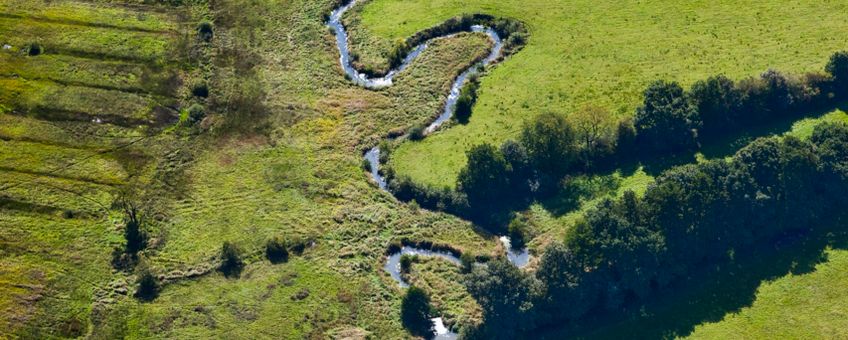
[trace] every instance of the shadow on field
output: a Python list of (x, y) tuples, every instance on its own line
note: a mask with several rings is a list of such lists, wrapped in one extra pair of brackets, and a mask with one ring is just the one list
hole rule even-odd
[[(698, 272), (666, 289), (655, 293), (653, 301), (643, 305), (632, 304), (620, 313), (611, 316), (598, 313), (578, 325), (566, 324), (544, 329), (537, 334), (530, 334), (531, 338), (554, 339), (568, 338), (581, 339), (669, 339), (690, 335), (697, 325), (707, 322), (716, 322), (722, 320), (726, 314), (751, 306), (755, 300), (758, 287), (763, 283), (791, 274), (806, 274), (815, 271), (815, 266), (828, 261), (826, 250), (829, 246), (835, 249), (848, 249), (848, 231), (831, 232), (837, 229), (832, 227), (820, 232), (813, 232), (808, 229), (792, 232), (753, 248), (736, 251), (734, 260), (704, 264)], [(833, 226), (844, 225), (846, 219), (840, 219)]]

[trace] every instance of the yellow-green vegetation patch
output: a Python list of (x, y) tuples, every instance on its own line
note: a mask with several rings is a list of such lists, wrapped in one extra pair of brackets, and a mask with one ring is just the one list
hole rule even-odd
[(101, 119), (108, 122), (114, 121), (122, 125), (138, 125), (158, 120), (157, 115), (167, 116), (170, 109), (162, 107), (171, 101), (166, 98), (156, 98), (155, 96), (80, 86), (67, 86), (47, 81), (38, 81), (9, 78), (0, 78), (0, 87), (8, 90), (0, 95), (0, 101), (21, 111), (31, 113), (37, 117), (59, 120)]
[(131, 129), (108, 124), (92, 124), (88, 122), (76, 122), (72, 121), (62, 122), (53, 122), (22, 116), (6, 114), (0, 114), (0, 139), (26, 141), (80, 148), (103, 150), (125, 146), (144, 137), (144, 131), (140, 129)]
[(677, 80), (686, 85), (722, 72), (735, 80), (774, 68), (790, 74), (821, 70), (831, 54), (848, 46), (833, 33), (848, 31), (848, 23), (841, 16), (848, 8), (848, 4), (838, 1), (805, 2), (785, 1), (755, 2), (677, 1), (646, 1), (635, 3), (600, 3), (586, 0), (556, 3), (549, 1), (533, 2), (510, 0), (493, 3), (483, 0), (461, 1), (446, 0), (426, 1), (374, 0), (362, 5), (361, 25), (350, 27), (352, 40), (358, 34), (367, 40), (360, 49), (354, 44), (355, 52), (362, 54), (372, 51), (387, 53), (394, 42), (461, 13), (480, 12), (519, 20), (528, 24), (531, 36), (526, 47), (483, 78), (478, 100), (468, 125), (453, 127), (417, 143), (406, 143), (395, 154), (395, 168), (399, 174), (410, 175), (415, 181), (441, 186), (454, 184), (456, 175), (465, 162), (465, 151), (474, 145), (488, 142), (497, 144), (515, 135), (523, 120), (543, 111), (572, 112), (588, 104), (598, 105), (619, 115), (631, 115), (640, 101), (642, 92), (650, 82), (659, 79)]
[(440, 316), (444, 317), (444, 321), (450, 325), (456, 324), (467, 325), (478, 323), (482, 321), (482, 311), (477, 303), (469, 294), (463, 284), (464, 277), (459, 267), (442, 259), (431, 257), (417, 257), (409, 274), (403, 274), (404, 279), (412, 285), (424, 289), (430, 297), (432, 305)]
[(0, 292), (0, 304), (12, 306), (13, 312), (0, 314), (0, 323), (11, 325), (11, 329), (3, 330), (6, 335), (17, 334), (25, 338), (73, 337), (82, 335), (77, 327), (84, 333), (87, 328), (89, 314), (98, 293), (105, 297), (112, 293), (104, 290), (111, 275), (109, 263), (111, 247), (120, 241), (120, 234), (113, 231), (107, 220), (72, 219), (5, 210), (0, 213), (0, 253), (0, 284), (4, 285)]
[(73, 1), (20, 0), (2, 0), (0, 4), (0, 13), (13, 16), (21, 16), (41, 20), (80, 25), (112, 27), (133, 30), (156, 31), (173, 31), (177, 29), (176, 16), (170, 13), (149, 11), (141, 11), (103, 4)]
[(848, 123), (848, 115), (846, 112), (839, 110), (835, 110), (820, 117), (804, 119), (794, 123), (788, 134), (801, 138), (809, 138), (812, 134), (815, 127), (819, 124), (827, 122), (836, 123)]
[(19, 141), (0, 141), (0, 169), (41, 175), (45, 176), (75, 179), (104, 184), (120, 184), (127, 178), (127, 173), (119, 163), (110, 155), (84, 149), (78, 149)]
[(38, 207), (53, 208), (64, 212), (69, 211), (73, 213), (101, 214), (109, 210), (113, 198), (111, 194), (112, 188), (105, 186), (87, 182), (13, 172), (0, 170), (0, 201), (10, 201)]
[(49, 80), (59, 83), (103, 88), (137, 92), (153, 92), (163, 94), (172, 94), (174, 85), (177, 80), (175, 72), (168, 71), (158, 67), (142, 64), (84, 58), (62, 55), (42, 55), (36, 58), (22, 55), (17, 53), (6, 52), (0, 54), (0, 76), (9, 77), (19, 77), (32, 80)]
[(37, 43), (42, 47), (44, 54), (67, 54), (86, 57), (146, 62), (164, 61), (168, 54), (168, 46), (175, 40), (171, 36), (155, 33), (129, 31), (106, 28), (50, 23), (28, 19), (0, 17), (0, 34), (3, 38), (0, 44), (9, 44), (16, 50), (23, 50), (28, 44)]

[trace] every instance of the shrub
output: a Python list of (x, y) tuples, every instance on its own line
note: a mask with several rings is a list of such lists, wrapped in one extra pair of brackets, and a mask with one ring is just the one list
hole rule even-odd
[(160, 288), (158, 280), (149, 269), (147, 266), (142, 266), (137, 273), (137, 278), (136, 282), (137, 286), (135, 296), (142, 300), (149, 301), (155, 299), (158, 295)]
[(193, 124), (195, 124), (203, 120), (206, 116), (205, 109), (202, 105), (198, 104), (192, 104), (188, 109), (188, 121)]
[(476, 209), (493, 209), (505, 202), (509, 189), (509, 179), (511, 170), (510, 166), (500, 151), (491, 145), (483, 144), (471, 148), (467, 153), (467, 165), (460, 171), (457, 181), (457, 188), (467, 195), (470, 205)]
[(147, 235), (141, 228), (141, 222), (139, 221), (137, 208), (133, 204), (125, 203), (124, 206), (125, 216), (124, 220), (125, 226), (124, 234), (126, 242), (126, 252), (130, 254), (134, 254), (146, 247), (147, 239)]
[(221, 259), (222, 261), (219, 269), (226, 277), (238, 276), (243, 268), (244, 264), (242, 258), (242, 250), (236, 245), (228, 241), (223, 243), (221, 254)]
[(198, 34), (199, 39), (205, 42), (210, 42), (213, 37), (213, 26), (211, 22), (204, 21), (199, 24), (197, 28)]
[(28, 44), (25, 49), (25, 52), (30, 56), (37, 56), (44, 52), (40, 44), (36, 42), (35, 42)]
[(480, 86), (478, 76), (472, 76), (462, 89), (456, 103), (456, 105), (453, 117), (459, 122), (463, 124), (467, 123), (469, 119), (477, 99), (477, 91)]
[(415, 259), (414, 255), (404, 254), (399, 258), (400, 269), (402, 273), (409, 273), (411, 269), (412, 263), (413, 263)]
[(514, 249), (521, 249), (525, 246), (528, 235), (528, 231), (529, 227), (525, 219), (519, 216), (514, 218), (509, 224), (507, 229), (510, 240), (510, 246)]
[(204, 82), (200, 83), (198, 83), (193, 85), (192, 90), (192, 95), (196, 97), (204, 98), (208, 98), (209, 92), (208, 85)]
[(848, 89), (848, 51), (841, 51), (833, 54), (830, 59), (826, 67), (826, 72), (830, 74), (834, 78), (834, 82), (838, 90), (843, 93)]
[(404, 327), (410, 331), (413, 335), (429, 338), (433, 335), (433, 327), (430, 319), (431, 309), (429, 296), (421, 289), (412, 285), (408, 289), (402, 300), (401, 309), (401, 320)]
[(409, 134), (409, 139), (412, 141), (418, 141), (422, 140), (425, 136), (425, 128), (422, 126), (418, 125), (411, 128)]
[(287, 248), (288, 244), (282, 237), (276, 236), (266, 242), (266, 249), (265, 247), (266, 257), (273, 263), (280, 263), (287, 262), (289, 257), (289, 252)]
[(476, 261), (475, 257), (468, 252), (466, 251), (467, 252), (463, 252), (460, 256), (461, 268), (461, 272), (464, 273), (470, 273)]

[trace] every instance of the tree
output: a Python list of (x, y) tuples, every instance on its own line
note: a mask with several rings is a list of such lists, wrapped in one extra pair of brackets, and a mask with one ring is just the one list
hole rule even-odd
[(699, 81), (694, 84), (690, 90), (689, 95), (698, 107), (698, 111), (703, 124), (703, 130), (706, 135), (717, 136), (737, 127), (739, 123), (738, 118), (742, 105), (742, 96), (736, 88), (734, 82), (724, 75), (719, 75), (711, 77), (704, 81)]
[(594, 157), (598, 152), (600, 145), (611, 145), (615, 132), (615, 121), (609, 111), (599, 106), (592, 105), (588, 105), (577, 111), (570, 117), (573, 123), (578, 140), (582, 148), (590, 157)]
[(517, 195), (522, 196), (531, 193), (531, 182), (533, 179), (533, 171), (529, 156), (526, 149), (523, 145), (513, 140), (508, 140), (501, 145), (500, 150), (511, 169), (511, 175), (509, 179), (511, 190)]
[(545, 249), (536, 274), (542, 285), (547, 299), (545, 309), (559, 318), (574, 319), (582, 316), (598, 302), (599, 292), (596, 288), (596, 283), (589, 281), (593, 277), (585, 271), (583, 265), (565, 245), (558, 243), (553, 243)]
[(576, 134), (572, 125), (566, 120), (564, 116), (552, 113), (542, 113), (523, 126), (520, 139), (521, 143), (525, 148), (535, 169), (544, 177), (543, 181), (549, 185), (561, 178), (569, 169), (577, 158), (578, 150), (576, 143)]
[(135, 254), (146, 247), (147, 239), (147, 235), (141, 228), (141, 221), (139, 220), (137, 207), (133, 204), (128, 202), (123, 203), (125, 215), (124, 221), (125, 225), (124, 235), (126, 242), (126, 252), (129, 254)]
[(481, 208), (493, 206), (501, 206), (508, 195), (509, 183), (511, 168), (499, 150), (489, 144), (483, 144), (471, 148), (467, 153), (467, 165), (459, 172), (457, 187), (468, 196), (469, 203), (474, 207)]
[(242, 250), (236, 245), (228, 241), (223, 243), (221, 254), (222, 261), (219, 269), (228, 277), (234, 276), (238, 276), (243, 268), (244, 264), (242, 257)]
[(400, 267), (401, 272), (404, 273), (408, 274), (411, 270), (412, 265), (414, 261), (415, 260), (414, 255), (404, 254), (400, 257), (399, 261)]
[(843, 96), (848, 89), (848, 51), (839, 51), (832, 55), (826, 67), (826, 72), (830, 74), (834, 78), (834, 82), (837, 89)]
[(516, 249), (520, 249), (524, 248), (527, 240), (528, 232), (529, 227), (527, 221), (523, 217), (517, 216), (511, 220), (509, 224), (507, 229), (510, 240), (510, 244), (511, 248)]
[(645, 93), (644, 105), (637, 110), (635, 122), (639, 143), (657, 152), (674, 152), (694, 149), (697, 145), (695, 130), (701, 125), (696, 108), (684, 94), (682, 87), (677, 82), (656, 81), (649, 86)]
[(401, 319), (403, 326), (409, 330), (414, 335), (429, 338), (433, 335), (433, 326), (430, 319), (431, 309), (429, 296), (421, 289), (414, 286), (410, 286), (407, 291), (402, 300), (401, 307)]
[(496, 338), (511, 339), (516, 337), (522, 329), (533, 328), (534, 312), (534, 301), (540, 293), (540, 283), (510, 263), (502, 259), (489, 262), (487, 266), (476, 266), (466, 278), (465, 284), (471, 296), (475, 298), (483, 310), (485, 322), (483, 332), (487, 338)]

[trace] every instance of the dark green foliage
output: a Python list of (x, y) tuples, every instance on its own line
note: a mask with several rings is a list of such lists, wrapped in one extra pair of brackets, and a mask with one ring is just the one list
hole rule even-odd
[(433, 327), (430, 318), (431, 309), (429, 296), (421, 289), (414, 286), (408, 288), (402, 300), (401, 309), (401, 320), (404, 327), (409, 330), (411, 334), (427, 338), (431, 337), (433, 333)]
[(632, 157), (632, 154), (635, 150), (637, 137), (637, 133), (633, 121), (629, 119), (626, 119), (619, 122), (616, 132), (616, 150), (619, 155), (625, 157)]
[(409, 134), (409, 139), (412, 141), (418, 141), (422, 140), (425, 136), (425, 128), (422, 126), (418, 125), (411, 128)]
[(206, 114), (205, 110), (203, 106), (199, 104), (192, 104), (188, 110), (188, 121), (193, 124), (197, 123), (201, 121), (205, 118)]
[(244, 263), (242, 259), (242, 250), (236, 245), (228, 241), (223, 243), (221, 254), (221, 263), (219, 269), (226, 277), (235, 277), (239, 275), (244, 266)]
[(197, 28), (198, 34), (198, 38), (203, 41), (205, 42), (209, 42), (212, 40), (213, 36), (213, 28), (212, 23), (204, 21), (199, 24)]
[(673, 152), (694, 149), (697, 145), (695, 131), (700, 125), (697, 109), (685, 95), (681, 86), (677, 82), (655, 81), (645, 92), (644, 105), (638, 109), (635, 118), (635, 125), (640, 145), (656, 152)]
[(710, 134), (720, 134), (725, 133), (739, 123), (742, 105), (742, 95), (736, 88), (734, 82), (730, 79), (723, 75), (719, 75), (695, 83), (689, 93), (689, 95), (694, 101), (698, 108), (699, 114), (703, 123), (703, 129)]
[(43, 53), (43, 50), (40, 44), (36, 42), (35, 42), (28, 44), (25, 48), (25, 52), (30, 56), (37, 56)]
[(287, 262), (289, 257), (288, 244), (284, 238), (277, 236), (266, 242), (265, 252), (267, 258), (274, 264)]
[(142, 265), (137, 272), (137, 277), (136, 281), (137, 287), (135, 297), (141, 300), (149, 301), (154, 299), (159, 295), (160, 287), (158, 280), (149, 269), (146, 265)]
[(129, 254), (134, 254), (146, 247), (147, 239), (147, 235), (141, 228), (141, 223), (138, 217), (138, 211), (134, 204), (129, 203), (125, 203), (124, 208), (125, 216), (124, 220), (125, 226), (124, 234), (126, 242), (125, 252)]
[(442, 211), (457, 215), (464, 216), (469, 212), (469, 205), (467, 196), (463, 193), (446, 187), (440, 189), (415, 183), (407, 176), (396, 178), (391, 174), (391, 170), (387, 168), (386, 178), (391, 179), (388, 187), (395, 197), (404, 202), (416, 201), (421, 207), (432, 210)]
[(476, 76), (472, 76), (463, 87), (457, 100), (454, 115), (453, 117), (459, 122), (463, 124), (467, 123), (471, 115), (474, 104), (475, 105), (477, 98), (477, 91), (480, 85), (479, 80)]
[[(842, 214), (848, 187), (848, 128), (841, 124), (817, 125), (810, 142), (791, 137), (760, 138), (742, 149), (728, 161), (717, 160), (674, 168), (659, 175), (641, 199), (633, 191), (616, 200), (607, 199), (588, 211), (570, 232), (565, 245), (553, 244), (545, 251), (535, 277), (540, 282), (543, 293), (537, 296), (515, 291), (522, 285), (532, 286), (533, 280), (519, 280), (502, 267), (497, 274), (484, 275), (476, 268), (469, 279), (469, 291), (484, 308), (487, 332), (515, 332), (514, 326), (505, 324), (504, 320), (521, 318), (515, 302), (503, 296), (520, 297), (521, 304), (534, 304), (537, 310), (526, 312), (540, 320), (578, 319), (590, 311), (604, 309), (616, 311), (627, 305), (640, 304), (672, 283), (700, 268), (736, 260), (728, 255), (741, 250), (766, 244), (759, 249), (775, 249), (767, 245), (783, 235), (828, 225)], [(488, 271), (498, 268), (490, 264)]]
[(839, 51), (832, 55), (826, 67), (826, 72), (830, 74), (833, 77), (836, 88), (840, 91), (842, 95), (845, 95), (846, 90), (848, 90), (848, 51)]
[(484, 323), (480, 331), (487, 338), (514, 339), (524, 329), (534, 328), (534, 301), (540, 292), (539, 282), (532, 277), (505, 260), (490, 261), (486, 266), (477, 266), (466, 276), (465, 284), (469, 293), (477, 300), (484, 312)]
[(500, 146), (500, 151), (512, 170), (509, 177), (510, 189), (514, 196), (528, 196), (531, 192), (531, 182), (534, 176), (534, 172), (532, 166), (530, 158), (525, 147), (519, 143), (512, 140), (508, 140)]
[(476, 261), (475, 257), (468, 252), (463, 252), (460, 257), (461, 267), (461, 271), (464, 273), (470, 273), (473, 268)]
[(205, 98), (209, 97), (209, 89), (207, 84), (205, 83), (196, 83), (192, 88), (192, 95), (196, 97)]
[(400, 269), (402, 273), (409, 273), (411, 269), (412, 263), (413, 263), (415, 259), (413, 255), (405, 254), (401, 255), (399, 262), (400, 264)]
[(551, 113), (543, 113), (536, 117), (524, 126), (522, 130), (520, 140), (530, 158), (531, 163), (543, 181), (542, 187), (546, 187), (555, 182), (567, 172), (577, 158), (578, 152), (575, 133), (573, 128), (563, 115)]
[(512, 219), (509, 224), (507, 229), (508, 235), (510, 239), (510, 246), (514, 249), (522, 249), (525, 245), (528, 238), (528, 231), (529, 227), (527, 222), (524, 218), (519, 216)]
[(512, 169), (499, 150), (488, 144), (484, 144), (473, 147), (467, 152), (468, 162), (465, 168), (460, 171), (457, 182), (459, 190), (467, 195), (469, 203), (472, 207), (488, 207), (501, 205), (509, 191), (509, 179)]

